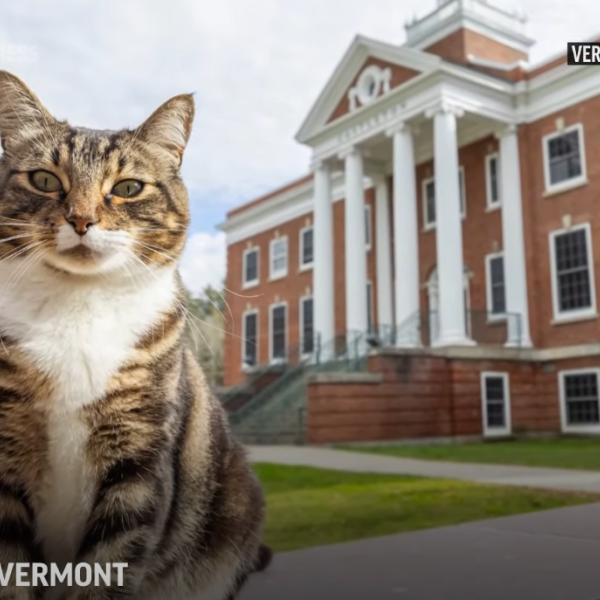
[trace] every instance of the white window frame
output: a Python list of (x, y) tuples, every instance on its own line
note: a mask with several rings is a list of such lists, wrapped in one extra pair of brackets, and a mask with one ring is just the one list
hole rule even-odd
[[(510, 378), (508, 372), (501, 372), (485, 371), (481, 373), (480, 381), (482, 410), (482, 425), (484, 437), (489, 438), (510, 436), (512, 432), (511, 397), (510, 390)], [(501, 428), (489, 428), (488, 424), (486, 386), (486, 380), (489, 378), (500, 378), (503, 380), (504, 392), (505, 414), (505, 427)]]
[[(500, 157), (499, 153), (487, 154), (485, 160), (486, 186), (486, 209), (488, 212), (498, 210), (502, 205), (502, 196), (500, 175), (501, 173)], [(493, 160), (495, 160), (497, 165), (497, 187), (499, 196), (498, 199), (494, 201), (492, 197), (492, 191), (491, 170), (490, 166)]]
[(487, 320), (491, 322), (504, 321), (507, 317), (506, 313), (498, 313), (494, 314), (492, 311), (493, 307), (493, 302), (491, 272), (491, 261), (495, 259), (502, 258), (503, 262), (504, 272), (505, 305), (506, 309), (506, 266), (504, 260), (504, 251), (500, 252), (492, 253), (485, 256), (486, 289)]
[[(591, 234), (591, 228), (590, 223), (585, 223), (566, 228), (556, 230), (549, 233), (550, 266), (551, 272), (552, 301), (553, 307), (553, 323), (560, 323), (580, 320), (591, 319), (597, 317), (595, 280), (594, 271), (594, 258)], [(590, 285), (591, 307), (574, 311), (560, 312), (559, 307), (558, 280), (557, 276), (555, 250), (555, 238), (561, 235), (577, 231), (582, 229), (585, 230), (588, 256), (588, 266)]]
[[(544, 173), (545, 189), (545, 195), (549, 195), (562, 192), (588, 183), (587, 174), (585, 143), (584, 131), (582, 123), (578, 123), (543, 136), (542, 140), (543, 150)], [(551, 184), (550, 176), (549, 153), (549, 142), (554, 139), (576, 130), (578, 131), (582, 171), (580, 176), (555, 184)]]
[(316, 344), (314, 324), (314, 297), (311, 295), (302, 296), (299, 300), (299, 321), (300, 325), (299, 334), (299, 340), (301, 347), (302, 352), (301, 353), (303, 357), (310, 356), (311, 353), (305, 353), (303, 345), (304, 325), (304, 313), (303, 306), (305, 301), (312, 300), (313, 304), (313, 353), (316, 348)]
[[(270, 281), (278, 280), (287, 276), (288, 275), (289, 257), (289, 241), (287, 236), (281, 236), (272, 239), (269, 244), (269, 277)], [(280, 242), (285, 242), (286, 248), (286, 263), (285, 268), (279, 271), (275, 271), (273, 266), (274, 262), (273, 246), (277, 243), (282, 243)]]
[[(253, 247), (245, 249), (243, 254), (242, 275), (242, 289), (247, 289), (259, 285), (260, 281), (260, 247), (254, 245)], [(258, 253), (257, 254), (257, 278), (250, 281), (246, 281), (247, 263), (247, 255), (254, 252)]]
[(372, 208), (370, 204), (365, 204), (365, 231), (367, 235), (366, 244), (366, 250), (370, 251), (372, 247), (373, 233), (373, 229)]
[(600, 368), (592, 367), (585, 368), (559, 371), (558, 376), (558, 386), (561, 423), (561, 431), (565, 433), (580, 433), (584, 434), (595, 433), (600, 433), (600, 424), (592, 425), (568, 425), (567, 420), (565, 377), (572, 375), (578, 375), (595, 374), (597, 379), (598, 385), (600, 388)]
[[(428, 221), (427, 200), (427, 186), (433, 182), (435, 186), (435, 178), (433, 177), (422, 180), (422, 204), (423, 216), (424, 230), (427, 231), (434, 229), (436, 226), (436, 221), (431, 222)], [(436, 219), (437, 221), (437, 213), (436, 215)]]
[[(269, 305), (269, 362), (272, 364), (279, 364), (284, 363), (288, 360), (287, 354), (289, 334), (288, 328), (289, 322), (289, 310), (287, 302), (280, 302)], [(285, 340), (284, 345), (286, 352), (286, 356), (283, 358), (274, 358), (273, 353), (274, 349), (273, 344), (273, 311), (279, 307), (285, 307)]]
[[(259, 365), (260, 356), (259, 351), (260, 350), (259, 343), (260, 336), (259, 334), (260, 318), (258, 309), (251, 309), (243, 312), (242, 317), (242, 351), (241, 355), (242, 363), (242, 370), (249, 371), (255, 368)], [(246, 345), (246, 317), (252, 315), (256, 315), (256, 365), (250, 366), (245, 363)]]
[[(314, 260), (314, 227), (312, 224), (301, 229), (299, 235), (299, 270), (304, 271), (309, 270), (313, 268)], [(304, 245), (304, 234), (312, 229), (313, 233), (313, 260), (309, 263), (303, 263)]]
[[(427, 186), (433, 182), (435, 187), (435, 176), (422, 180), (422, 205), (424, 229), (426, 232), (436, 228), (437, 218), (437, 205), (436, 208), (436, 221), (432, 222), (427, 222)], [(466, 219), (467, 214), (466, 209), (467, 204), (465, 170), (463, 166), (459, 166), (459, 190), (462, 189), (462, 195), (460, 199), (461, 205), (461, 216), (462, 220)], [(462, 180), (462, 186), (460, 186), (460, 180)]]

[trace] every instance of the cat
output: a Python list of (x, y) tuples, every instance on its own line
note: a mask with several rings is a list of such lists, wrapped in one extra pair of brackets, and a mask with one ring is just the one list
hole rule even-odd
[(213, 396), (185, 341), (184, 289), (177, 268), (190, 220), (187, 192), (179, 171), (195, 113), (192, 95), (176, 95), (157, 109), (139, 128), (110, 132), (76, 127), (54, 118), (30, 89), (14, 75), (0, 71), (0, 135), (3, 151), (0, 161), (0, 563), (127, 563), (122, 586), (16, 587), (14, 579), (0, 591), (0, 599), (131, 600), (231, 600), (252, 571), (266, 567), (272, 555), (260, 542), (264, 513), (264, 497), (241, 445), (232, 437), (224, 411)]

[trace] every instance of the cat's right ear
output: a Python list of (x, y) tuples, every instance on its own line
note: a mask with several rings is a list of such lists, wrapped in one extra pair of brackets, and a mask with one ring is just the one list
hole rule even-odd
[(38, 135), (40, 131), (47, 129), (50, 123), (55, 121), (36, 96), (25, 83), (15, 76), (5, 71), (0, 71), (0, 135), (2, 147), (5, 153), (9, 152), (12, 146)]

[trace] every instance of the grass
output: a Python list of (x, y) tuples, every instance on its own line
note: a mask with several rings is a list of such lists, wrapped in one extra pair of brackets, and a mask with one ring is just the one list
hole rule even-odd
[(600, 440), (592, 438), (562, 438), (549, 440), (527, 440), (444, 445), (404, 446), (379, 446), (375, 447), (357, 446), (345, 446), (342, 448), (355, 451), (419, 459), (479, 463), (554, 467), (558, 468), (600, 471)]
[(275, 551), (286, 551), (461, 523), (586, 503), (597, 500), (593, 495), (542, 491), (520, 488), (507, 488), (463, 482), (402, 476), (361, 474), (323, 470), (305, 467), (257, 464), (254, 468), (262, 483), (266, 494), (267, 512), (264, 539)]

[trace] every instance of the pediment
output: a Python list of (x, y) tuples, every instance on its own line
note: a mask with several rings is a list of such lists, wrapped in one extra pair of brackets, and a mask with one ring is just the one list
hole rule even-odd
[(358, 36), (351, 45), (311, 110), (296, 137), (298, 141), (305, 143), (325, 126), (369, 104), (377, 102), (381, 97), (422, 74), (435, 70), (442, 64), (440, 58), (412, 48), (388, 44)]

